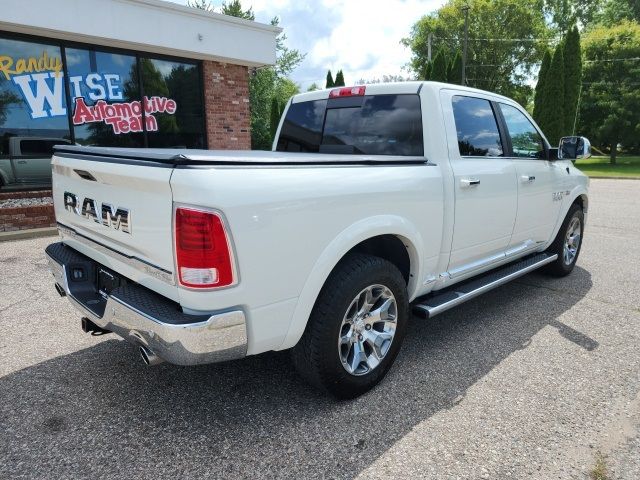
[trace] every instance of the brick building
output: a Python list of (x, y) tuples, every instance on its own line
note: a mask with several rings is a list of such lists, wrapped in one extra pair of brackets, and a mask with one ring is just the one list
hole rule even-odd
[(275, 38), (280, 30), (272, 26), (207, 12), (159, 0), (29, 0), (4, 0), (0, 20), (0, 162), (7, 162), (11, 154), (9, 146), (19, 141), (21, 155), (25, 161), (11, 166), (14, 170), (25, 165), (33, 166), (40, 151), (55, 143), (73, 143), (104, 146), (250, 149), (248, 81), (251, 69), (275, 63)]

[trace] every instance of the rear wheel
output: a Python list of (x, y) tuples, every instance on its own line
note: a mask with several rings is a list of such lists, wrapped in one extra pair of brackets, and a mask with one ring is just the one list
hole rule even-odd
[(340, 398), (347, 399), (357, 397), (374, 387), (386, 374), (396, 357), (403, 339), (409, 314), (409, 309), (405, 281), (398, 269), (391, 263), (375, 256), (355, 254), (345, 258), (330, 275), (317, 300), (302, 338), (293, 350), (294, 364), (301, 375), (312, 384)]
[(555, 276), (564, 276), (569, 274), (573, 269), (578, 258), (582, 244), (584, 224), (584, 215), (581, 207), (573, 203), (554, 241), (546, 252), (558, 255), (558, 259), (544, 267), (544, 271)]

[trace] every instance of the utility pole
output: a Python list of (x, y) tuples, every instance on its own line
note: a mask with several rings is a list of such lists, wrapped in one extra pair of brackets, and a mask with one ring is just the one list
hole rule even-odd
[(432, 41), (433, 35), (434, 34), (430, 33), (428, 35), (427, 41), (428, 39), (428, 46), (427, 44), (428, 50), (428, 61), (430, 62), (432, 59)]
[(462, 9), (465, 15), (464, 32), (463, 54), (462, 59), (461, 85), (465, 86), (466, 82), (466, 69), (467, 55), (468, 33), (468, 14), (470, 7), (466, 4)]

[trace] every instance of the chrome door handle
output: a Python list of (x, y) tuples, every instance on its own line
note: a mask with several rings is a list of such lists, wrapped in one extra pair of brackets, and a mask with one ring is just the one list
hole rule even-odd
[(25, 160), (18, 160), (17, 163), (20, 164), (25, 164), (28, 162)]
[(480, 184), (480, 180), (475, 178), (463, 178), (459, 181), (463, 187), (467, 187), (476, 186)]
[(534, 181), (535, 181), (536, 177), (531, 175), (522, 175), (521, 178), (522, 182), (525, 183), (530, 183)]

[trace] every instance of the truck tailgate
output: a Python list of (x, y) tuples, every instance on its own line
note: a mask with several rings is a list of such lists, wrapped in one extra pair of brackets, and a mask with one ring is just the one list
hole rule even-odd
[(112, 162), (110, 158), (97, 156), (80, 158), (74, 154), (56, 153), (52, 160), (52, 176), (55, 213), (64, 242), (88, 256), (137, 282), (172, 298), (177, 298), (177, 291), (175, 287), (172, 232), (172, 194), (170, 186), (170, 178), (173, 170), (171, 165), (148, 165), (143, 162), (126, 164)]

